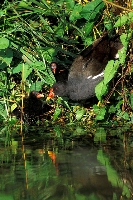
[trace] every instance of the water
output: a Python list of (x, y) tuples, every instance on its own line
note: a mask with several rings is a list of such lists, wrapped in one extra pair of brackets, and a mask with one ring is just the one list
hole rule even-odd
[(102, 200), (133, 199), (132, 195), (133, 189), (133, 159), (132, 152), (133, 148), (132, 141), (132, 132), (126, 131), (121, 131), (117, 129), (109, 130), (111, 129), (98, 128), (95, 132), (94, 138), (90, 133), (81, 134), (82, 131), (78, 131), (77, 135), (71, 136), (68, 132), (62, 136), (58, 132), (57, 136), (50, 138), (52, 131), (55, 136), (55, 129), (57, 132), (57, 129), (51, 128), (47, 131), (42, 129), (40, 132), (36, 128), (22, 136), (16, 134), (15, 137), (8, 137), (4, 138), (5, 135), (1, 135), (0, 146), (0, 200), (77, 200)]

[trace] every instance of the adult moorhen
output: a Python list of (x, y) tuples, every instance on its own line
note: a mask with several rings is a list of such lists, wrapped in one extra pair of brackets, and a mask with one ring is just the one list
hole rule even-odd
[(81, 52), (79, 56), (75, 59), (70, 68), (70, 69), (67, 82), (58, 82), (54, 84), (49, 93), (48, 98), (50, 98), (54, 97), (54, 95), (62, 96), (66, 96), (75, 101), (85, 100), (95, 96), (95, 86), (103, 79), (104, 71), (105, 68), (109, 60), (116, 59), (118, 58), (118, 50), (122, 49), (124, 47), (123, 46), (120, 40), (119, 35), (117, 35), (111, 38), (109, 38), (108, 34), (104, 34), (104, 35), (95, 41), (94, 41), (92, 45), (91, 45)]
[(56, 82), (60, 82), (59, 81), (63, 82), (68, 80), (68, 73), (69, 71), (64, 67), (59, 65), (55, 62), (51, 62), (50, 67), (52, 72), (53, 72)]

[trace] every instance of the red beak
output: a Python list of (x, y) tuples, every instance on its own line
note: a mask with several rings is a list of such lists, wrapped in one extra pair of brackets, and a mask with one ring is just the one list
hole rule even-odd
[(54, 74), (56, 74), (57, 66), (58, 65), (54, 62), (52, 62), (51, 65), (51, 69)]
[(54, 98), (55, 94), (54, 93), (53, 88), (51, 88), (47, 98), (46, 100), (48, 100), (52, 98)]
[(36, 95), (36, 99), (37, 97), (38, 99), (44, 97), (44, 95), (40, 93), (37, 93)]

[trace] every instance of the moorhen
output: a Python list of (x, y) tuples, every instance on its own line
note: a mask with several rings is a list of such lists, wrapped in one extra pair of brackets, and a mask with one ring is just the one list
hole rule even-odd
[(64, 67), (59, 65), (55, 62), (51, 62), (50, 67), (52, 72), (53, 72), (56, 82), (60, 82), (58, 81), (62, 82), (67, 81), (68, 77), (68, 70)]
[(54, 97), (54, 95), (62, 96), (66, 96), (70, 98), (71, 100), (76, 101), (86, 100), (94, 96), (95, 96), (95, 86), (103, 79), (104, 71), (105, 68), (109, 60), (116, 59), (118, 58), (118, 50), (122, 49), (123, 47), (122, 43), (121, 43), (119, 35), (117, 35), (111, 38), (109, 38), (108, 34), (104, 34), (104, 35), (95, 41), (94, 41), (92, 45), (91, 45), (81, 52), (79, 56), (75, 59), (70, 68), (70, 69), (67, 82), (58, 82), (54, 84), (49, 93), (48, 98), (50, 98)]
[(41, 93), (36, 91), (31, 91), (29, 95), (29, 97), (24, 99), (24, 114), (27, 114), (29, 116), (41, 116), (39, 115), (43, 114), (43, 105), (44, 107), (42, 100), (40, 99), (44, 97), (45, 96)]
[[(22, 113), (23, 121), (31, 125), (36, 123), (38, 119), (40, 120), (43, 118), (43, 114), (48, 111), (45, 110), (47, 109), (47, 105), (44, 105), (43, 101), (40, 99), (45, 96), (41, 93), (36, 91), (31, 91), (28, 97), (25, 97), (24, 100), (23, 104), (24, 106), (23, 111), (22, 111), (20, 106), (15, 109), (12, 113), (13, 116), (14, 114), (17, 118), (21, 118), (20, 117)], [(21, 106), (21, 101), (20, 104)]]

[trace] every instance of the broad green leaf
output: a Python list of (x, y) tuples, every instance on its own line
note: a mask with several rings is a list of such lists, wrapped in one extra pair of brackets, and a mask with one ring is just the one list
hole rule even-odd
[(41, 81), (37, 81), (31, 85), (30, 90), (31, 91), (36, 90), (37, 91), (41, 91), (42, 87), (44, 83)]
[(59, 36), (62, 37), (63, 37), (65, 29), (64, 31), (64, 29), (62, 25), (62, 24), (58, 26), (55, 30), (56, 35), (59, 37)]
[(126, 112), (123, 111), (119, 113), (119, 117), (125, 119), (126, 120), (130, 120), (129, 114), (125, 111)]
[(130, 24), (133, 20), (133, 12), (130, 12), (126, 14), (119, 17), (119, 18), (116, 22), (114, 26), (115, 27), (119, 27), (126, 24)]
[(90, 21), (95, 19), (95, 17), (99, 16), (99, 14), (104, 7), (105, 5), (103, 1), (101, 0), (96, 0), (94, 1), (93, 1), (89, 3), (86, 4), (83, 8), (82, 13), (81, 11), (81, 16), (85, 18), (85, 19)]
[(104, 83), (105, 85), (109, 83), (111, 81), (109, 80), (113, 80), (112, 79), (117, 71), (117, 70), (119, 66), (119, 61), (118, 60), (114, 61), (115, 60), (110, 60), (107, 65), (104, 71)]
[(64, 99), (63, 97), (64, 103), (64, 104), (71, 112), (71, 107), (69, 106), (68, 101), (64, 100)]
[(30, 74), (32, 71), (32, 69), (29, 65), (25, 64), (24, 65), (24, 72), (23, 70), (24, 76), (23, 77), (25, 81), (26, 79)]
[(127, 36), (127, 34), (123, 33), (122, 35), (121, 33), (120, 39), (125, 48), (127, 48), (128, 44), (131, 34)]
[(43, 55), (45, 59), (46, 60), (50, 62), (52, 62), (53, 55), (54, 56), (58, 55), (57, 54), (57, 52), (55, 48), (47, 47), (46, 47), (43, 53)]
[(7, 48), (8, 49), (1, 50), (0, 53), (0, 69), (2, 69), (9, 65), (10, 65), (11, 61), (12, 63), (13, 54), (12, 50)]
[(83, 29), (83, 31), (84, 31), (86, 36), (89, 35), (89, 34), (92, 30), (94, 25), (94, 22), (92, 22), (88, 21)]
[(0, 17), (5, 16), (5, 12), (1, 10), (0, 11)]
[(4, 103), (0, 103), (0, 114), (5, 120), (7, 118), (8, 114), (5, 108), (5, 103), (3, 102)]
[(23, 7), (26, 8), (30, 6), (31, 6), (32, 2), (32, 1), (27, 2), (29, 1), (25, 2), (27, 1), (20, 1), (17, 6), (19, 7)]
[(12, 74), (13, 74), (17, 73), (22, 72), (22, 62), (20, 65), (19, 63), (16, 67), (12, 68)]
[(75, 5), (75, 1), (73, 0), (66, 0), (65, 3), (66, 3), (66, 7), (68, 11), (73, 9)]
[(125, 62), (125, 60), (127, 56), (127, 49), (129, 40), (131, 35), (128, 35), (128, 38), (126, 33), (125, 35), (124, 32), (120, 37), (122, 43), (124, 47), (120, 50), (118, 51), (119, 55), (119, 60), (121, 64), (124, 64)]
[(8, 48), (10, 43), (8, 39), (4, 38), (0, 38), (0, 49), (4, 49)]
[(123, 100), (122, 100), (118, 101), (118, 102), (116, 106), (116, 109), (119, 110), (121, 110), (121, 105), (123, 104)]
[(46, 70), (46, 66), (44, 66), (44, 63), (40, 61), (36, 61), (36, 62), (32, 64), (32, 68), (36, 70), (36, 69), (39, 70), (43, 71)]
[(107, 84), (106, 86), (103, 79), (95, 88), (96, 97), (97, 97), (100, 102), (102, 98), (102, 97), (107, 91)]
[(16, 107), (17, 109), (17, 104), (15, 103), (11, 105), (11, 111), (12, 113), (15, 109)]
[(71, 20), (69, 21), (73, 21), (81, 18), (80, 12), (82, 11), (82, 5), (80, 4), (76, 4), (74, 7), (69, 19)]
[(81, 108), (77, 110), (76, 113), (76, 119), (79, 120), (82, 118), (85, 113), (85, 110)]
[(115, 113), (116, 111), (116, 107), (113, 105), (112, 104), (109, 108), (109, 111), (107, 112), (111, 113)]
[(60, 114), (62, 110), (61, 108), (57, 107), (56, 107), (53, 117), (54, 120), (56, 120)]
[(107, 29), (108, 30), (113, 30), (113, 25), (115, 24), (112, 23), (112, 19), (107, 17), (106, 15), (104, 18), (104, 25)]
[(90, 36), (89, 36), (85, 38), (85, 43), (84, 41), (85, 47), (87, 44), (87, 46), (93, 43), (93, 38)]
[[(32, 69), (29, 65), (25, 64), (24, 65), (24, 71), (23, 72), (24, 76), (23, 77), (25, 81), (26, 79), (32, 71)], [(16, 68), (15, 66), (12, 70), (13, 75), (14, 74), (17, 73), (22, 72), (23, 68), (23, 65), (22, 64), (18, 64)]]
[(7, 67), (7, 64), (6, 63), (2, 63), (0, 60), (0, 69), (3, 69)]
[(93, 106), (94, 112), (96, 115), (96, 120), (103, 120), (106, 112), (106, 108), (104, 107), (100, 107), (96, 105)]

